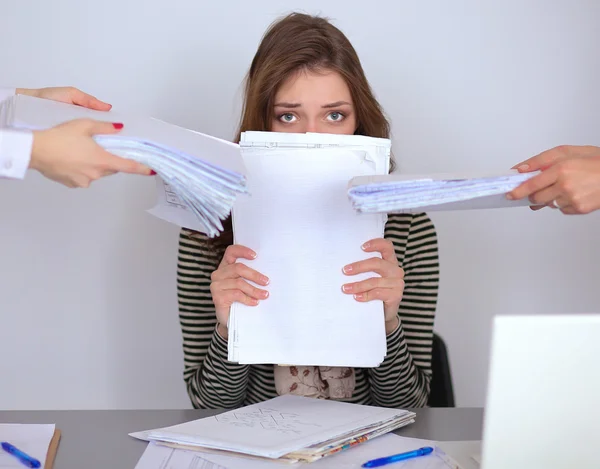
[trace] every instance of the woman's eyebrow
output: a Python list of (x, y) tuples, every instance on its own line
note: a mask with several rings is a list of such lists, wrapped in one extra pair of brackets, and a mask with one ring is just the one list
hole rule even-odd
[(352, 105), (348, 102), (344, 101), (338, 101), (336, 102), (327, 104), (322, 106), (322, 108), (327, 108), (325, 109), (333, 108), (345, 105)]
[(278, 107), (287, 108), (291, 109), (301, 107), (301, 105), (300, 103), (280, 102), (281, 103), (277, 103), (273, 106)]

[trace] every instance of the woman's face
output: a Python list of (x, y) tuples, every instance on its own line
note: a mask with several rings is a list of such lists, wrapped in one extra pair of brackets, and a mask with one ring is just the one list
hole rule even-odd
[(344, 79), (336, 72), (326, 70), (315, 72), (302, 70), (291, 76), (282, 84), (275, 97), (274, 116), (270, 131), (294, 133), (304, 133), (309, 132), (353, 135), (357, 126), (355, 113), (350, 91)]

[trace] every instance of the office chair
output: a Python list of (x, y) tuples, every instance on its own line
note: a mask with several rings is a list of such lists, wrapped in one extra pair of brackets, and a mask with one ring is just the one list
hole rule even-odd
[(434, 332), (432, 351), (432, 377), (430, 385), (430, 394), (428, 402), (428, 407), (455, 407), (454, 393), (451, 374), (450, 366), (447, 349), (444, 340)]

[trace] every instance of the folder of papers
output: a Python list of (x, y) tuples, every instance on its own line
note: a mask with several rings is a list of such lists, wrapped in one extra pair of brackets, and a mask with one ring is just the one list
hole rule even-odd
[(515, 170), (504, 174), (492, 175), (437, 174), (424, 176), (416, 175), (391, 174), (379, 176), (357, 176), (350, 180), (348, 190), (349, 199), (354, 209), (361, 213), (409, 213), (446, 210), (485, 209), (530, 205), (529, 200), (513, 201), (506, 199), (505, 194), (538, 173), (520, 173)]
[(254, 307), (235, 302), (231, 308), (229, 323), (228, 357), (230, 361), (245, 364), (268, 363), (293, 365), (377, 367), (383, 360), (387, 352), (382, 301), (358, 302), (351, 296), (342, 292), (342, 284), (377, 276), (373, 272), (351, 276), (344, 275), (342, 270), (345, 265), (378, 255), (364, 252), (360, 245), (371, 239), (383, 237), (386, 219), (384, 214), (358, 215), (347, 201), (346, 189), (349, 179), (357, 175), (381, 175), (389, 172), (390, 156), (390, 140), (351, 135), (295, 134), (264, 132), (244, 132), (240, 142), (241, 153), (247, 172), (249, 194), (237, 197), (232, 213), (234, 242), (249, 247), (258, 254), (253, 261), (238, 260), (268, 277), (270, 282), (266, 289), (270, 296)]
[(133, 433), (132, 437), (185, 449), (211, 450), (226, 454), (290, 462), (313, 462), (415, 422), (415, 413), (406, 410), (392, 409), (290, 395), (284, 395), (270, 400), (213, 416), (168, 427)]
[(145, 164), (157, 172), (158, 201), (151, 213), (170, 222), (205, 233), (212, 238), (224, 229), (221, 221), (227, 217), (238, 194), (246, 193), (245, 169), (242, 163), (238, 145), (214, 137), (166, 123), (157, 119), (113, 112), (101, 112), (73, 105), (22, 95), (15, 95), (0, 104), (0, 126), (16, 129), (41, 130), (52, 127), (73, 119), (85, 118), (111, 122), (122, 122), (125, 128), (117, 134), (95, 136), (96, 143), (112, 153)]

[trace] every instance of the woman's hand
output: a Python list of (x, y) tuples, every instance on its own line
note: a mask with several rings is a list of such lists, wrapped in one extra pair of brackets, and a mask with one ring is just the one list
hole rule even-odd
[(95, 97), (73, 87), (47, 87), (49, 88), (31, 89), (19, 88), (16, 90), (16, 94), (21, 94), (39, 98), (47, 99), (65, 103), (77, 105), (91, 109), (103, 111), (107, 111), (111, 109), (112, 105), (99, 100)]
[(531, 208), (535, 210), (548, 206), (559, 209), (566, 214), (585, 214), (600, 209), (600, 148), (591, 146), (560, 146), (544, 152), (515, 166), (521, 172), (530, 172), (540, 170), (542, 172), (523, 183), (508, 194), (507, 198), (517, 200), (527, 197), (534, 204)]
[(45, 177), (69, 187), (87, 188), (94, 180), (119, 172), (144, 175), (153, 175), (153, 171), (140, 163), (114, 155), (106, 151), (94, 141), (93, 136), (97, 134), (115, 134), (124, 126), (119, 123), (111, 123), (85, 119), (77, 119), (57, 126), (50, 129), (33, 132), (33, 142), (29, 167), (42, 173)]
[(231, 305), (236, 302), (252, 306), (256, 306), (260, 300), (268, 298), (268, 292), (250, 285), (249, 280), (256, 284), (266, 286), (270, 282), (267, 277), (245, 265), (236, 261), (241, 258), (252, 260), (256, 258), (256, 253), (247, 247), (239, 245), (232, 245), (227, 247), (220, 265), (212, 274), (210, 288), (215, 308), (218, 323), (217, 327), (219, 334), (225, 339), (229, 338), (227, 327)]
[(404, 271), (398, 264), (393, 244), (391, 241), (381, 238), (367, 241), (362, 247), (365, 252), (381, 252), (382, 258), (374, 257), (347, 265), (342, 270), (347, 275), (355, 275), (360, 273), (375, 272), (381, 276), (353, 283), (347, 283), (342, 286), (342, 292), (352, 294), (357, 301), (364, 302), (375, 300), (382, 300), (384, 304), (385, 326), (388, 335), (398, 327), (398, 309), (403, 295), (404, 285)]

